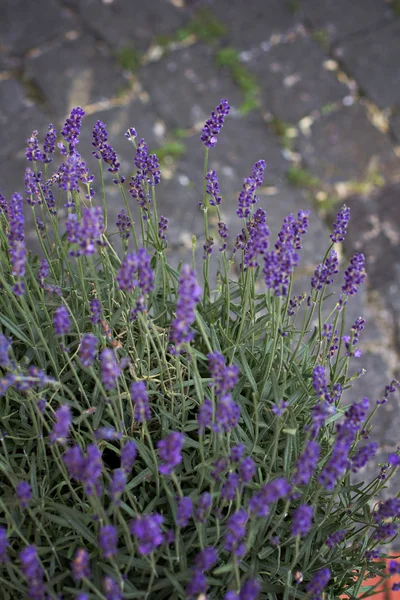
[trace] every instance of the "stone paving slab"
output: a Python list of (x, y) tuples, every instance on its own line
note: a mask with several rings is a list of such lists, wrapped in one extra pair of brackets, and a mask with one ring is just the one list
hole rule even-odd
[(248, 3), (241, 0), (213, 0), (209, 3), (209, 7), (218, 20), (226, 25), (229, 31), (226, 37), (229, 44), (240, 50), (246, 50), (259, 46), (264, 42), (268, 41), (273, 34), (285, 33), (293, 28), (297, 22), (282, 0), (252, 0)]
[(183, 26), (190, 20), (190, 13), (177, 7), (168, 0), (153, 0), (146, 2), (139, 0), (120, 0), (106, 3), (101, 0), (67, 0), (77, 10), (87, 27), (113, 47), (118, 48), (130, 46), (140, 51), (145, 51), (156, 36), (173, 35), (178, 28)]
[(0, 25), (0, 49), (7, 53), (21, 55), (31, 48), (36, 48), (72, 29), (77, 25), (70, 11), (64, 9), (54, 0), (40, 0), (40, 8), (37, 2), (32, 2), (24, 0), (1, 0)]
[[(394, 314), (399, 324), (400, 320), (400, 184), (387, 186), (378, 192), (373, 198), (357, 197), (348, 200), (347, 202), (352, 212), (352, 221), (357, 223), (357, 227), (350, 231), (345, 242), (345, 248), (347, 252), (362, 251), (366, 257), (367, 270), (371, 288), (378, 291), (386, 305)], [(392, 336), (397, 336), (397, 342), (400, 346), (400, 334), (398, 324)]]
[(0, 148), (0, 161), (13, 156), (25, 156), (26, 140), (31, 136), (33, 129), (39, 129), (46, 132), (49, 124), (49, 120), (37, 107), (33, 105), (19, 111), (17, 115), (8, 115), (6, 121), (1, 122), (0, 117), (0, 127), (5, 133), (2, 137)]
[(327, 57), (319, 44), (308, 38), (300, 38), (293, 42), (272, 46), (268, 53), (263, 53), (246, 64), (258, 79), (262, 92), (262, 102), (274, 115), (285, 121), (292, 122), (297, 122), (303, 117), (324, 106), (342, 100), (348, 93), (347, 87), (338, 81), (332, 73), (324, 68), (323, 64)]
[(149, 94), (156, 110), (171, 128), (188, 128), (205, 121), (222, 99), (227, 97), (232, 107), (238, 109), (243, 101), (241, 94), (226, 72), (217, 69), (214, 62), (213, 51), (210, 47), (202, 44), (197, 44), (188, 48), (175, 51), (165, 56), (161, 60), (147, 65), (138, 72), (138, 76), (145, 90)]
[(393, 18), (392, 10), (384, 0), (300, 0), (297, 4), (298, 9), (295, 14), (299, 17), (305, 18), (316, 29), (326, 29), (332, 39), (340, 39), (369, 29), (378, 27)]
[(363, 35), (346, 40), (336, 49), (336, 54), (345, 67), (346, 72), (356, 80), (362, 92), (372, 99), (379, 107), (383, 108), (395, 105), (400, 105), (400, 71), (398, 63), (398, 58), (400, 54), (400, 19), (397, 20), (377, 30), (375, 28)]
[(393, 116), (390, 121), (390, 125), (393, 133), (396, 140), (396, 142), (400, 144), (400, 114)]
[(344, 107), (320, 118), (315, 121), (311, 128), (310, 136), (300, 135), (297, 139), (296, 143), (305, 165), (313, 175), (328, 183), (364, 179), (372, 160), (377, 162), (377, 166), (381, 174), (388, 179), (398, 177), (400, 173), (400, 161), (396, 156), (388, 138), (371, 124), (363, 106), (358, 103), (350, 107)]
[[(38, 86), (49, 104), (53, 115), (62, 118), (75, 106), (89, 104), (100, 101), (118, 94), (126, 86), (127, 82), (111, 57), (106, 47), (96, 43), (95, 39), (89, 35), (85, 34), (71, 40), (64, 40), (45, 49), (36, 55), (30, 56), (25, 60), (26, 75)], [(50, 66), (55, 64), (56, 68)]]

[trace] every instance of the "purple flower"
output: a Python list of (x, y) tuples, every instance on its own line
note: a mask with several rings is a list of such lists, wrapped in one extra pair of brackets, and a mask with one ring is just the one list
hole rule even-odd
[(158, 237), (162, 240), (166, 241), (166, 233), (168, 226), (168, 220), (165, 216), (161, 216), (159, 220), (158, 227)]
[(312, 379), (312, 383), (315, 391), (317, 395), (321, 398), (325, 398), (327, 391), (327, 385), (324, 366), (319, 365), (314, 367)]
[(368, 399), (364, 398), (363, 402), (356, 404), (355, 402), (345, 413), (345, 423), (336, 425), (336, 439), (331, 456), (325, 465), (318, 479), (319, 483), (324, 486), (327, 490), (333, 490), (337, 482), (344, 473), (349, 468), (349, 461), (348, 454), (355, 437), (367, 415), (368, 407)]
[(238, 381), (239, 371), (238, 367), (235, 365), (225, 365), (225, 359), (223, 355), (217, 352), (207, 354), (208, 362), (208, 367), (213, 379), (213, 384), (216, 396), (224, 396), (233, 390)]
[(393, 523), (383, 523), (379, 525), (375, 531), (374, 535), (375, 539), (382, 540), (393, 537), (397, 535), (398, 525)]
[(182, 268), (179, 283), (178, 299), (176, 306), (176, 318), (171, 322), (170, 337), (171, 343), (175, 345), (175, 351), (179, 352), (183, 343), (188, 343), (192, 341), (194, 335), (189, 326), (195, 321), (195, 308), (200, 299), (201, 294), (201, 290), (196, 281), (196, 277), (194, 271), (186, 263)]
[(74, 600), (89, 600), (89, 596), (85, 593), (84, 592), (77, 595)]
[(312, 424), (310, 428), (312, 438), (316, 438), (319, 432), (325, 421), (329, 416), (335, 412), (335, 407), (330, 404), (326, 401), (321, 402), (313, 406), (311, 410)]
[(0, 366), (4, 367), (8, 366), (10, 362), (9, 357), (9, 350), (12, 341), (11, 338), (8, 338), (2, 334), (0, 334)]
[(316, 441), (309, 440), (306, 445), (305, 449), (297, 462), (294, 475), (292, 480), (295, 485), (307, 485), (315, 472), (320, 453), (320, 446)]
[(75, 553), (74, 558), (72, 562), (72, 574), (74, 581), (78, 582), (85, 578), (89, 579), (91, 576), (89, 561), (89, 555), (86, 549), (78, 548)]
[(254, 493), (249, 502), (249, 508), (251, 512), (257, 516), (264, 517), (269, 514), (269, 505), (288, 495), (292, 488), (285, 478), (279, 478), (266, 484), (259, 490)]
[(389, 574), (392, 575), (400, 574), (400, 563), (397, 562), (392, 560), (393, 561), (389, 561), (388, 568)]
[(41, 161), (43, 156), (39, 149), (38, 139), (37, 138), (38, 134), (37, 130), (33, 131), (31, 136), (26, 142), (27, 146), (25, 155), (28, 161), (32, 162)]
[(373, 514), (373, 518), (375, 522), (379, 522), (384, 519), (392, 518), (396, 518), (400, 516), (400, 498), (390, 498), (384, 502), (380, 503), (378, 510)]
[(174, 469), (182, 460), (181, 452), (184, 442), (184, 435), (177, 432), (172, 432), (157, 443), (157, 449), (158, 447), (160, 457), (163, 463), (159, 467), (159, 473), (166, 475), (170, 475)]
[(141, 177), (151, 186), (160, 183), (161, 175), (160, 166), (156, 154), (149, 154), (148, 146), (143, 138), (142, 138), (137, 145), (136, 153), (134, 158), (134, 162), (137, 168), (137, 174)]
[[(254, 215), (253, 219), (246, 222), (247, 231), (246, 240), (243, 246), (244, 256), (244, 263), (246, 267), (257, 267), (259, 263), (257, 260), (258, 255), (265, 256), (267, 252), (269, 243), (269, 229), (266, 222), (266, 213), (263, 209), (259, 208)], [(241, 232), (245, 234), (245, 229)]]
[(241, 218), (248, 218), (250, 214), (252, 205), (256, 203), (258, 199), (255, 192), (262, 185), (264, 177), (263, 173), (266, 167), (265, 161), (261, 160), (253, 166), (252, 176), (244, 179), (243, 188), (239, 195), (237, 215)]
[(201, 596), (206, 594), (208, 587), (207, 581), (205, 575), (198, 569), (191, 569), (191, 578), (186, 587), (186, 592), (188, 600), (194, 600)]
[(121, 439), (123, 434), (120, 432), (116, 431), (114, 427), (110, 426), (103, 426), (98, 428), (98, 429), (94, 431), (94, 438), (97, 440), (117, 440)]
[(325, 543), (330, 549), (333, 549), (335, 545), (339, 544), (340, 543), (344, 540), (346, 534), (346, 530), (339, 530), (329, 535)]
[(85, 490), (88, 495), (101, 494), (101, 487), (100, 480), (103, 466), (100, 452), (98, 448), (95, 444), (90, 444), (87, 448), (87, 456), (84, 455), (82, 449), (78, 446), (73, 446), (67, 449), (63, 456), (63, 460), (71, 477), (78, 481), (82, 482)]
[(234, 403), (229, 393), (218, 400), (216, 408), (214, 430), (218, 432), (222, 431), (227, 432), (231, 431), (237, 424), (239, 420), (240, 414), (240, 410), (238, 405)]
[(293, 514), (292, 518), (292, 522), (291, 535), (305, 537), (310, 530), (312, 525), (312, 519), (314, 511), (314, 507), (309, 505), (301, 504), (296, 510)]
[(65, 404), (66, 405), (61, 405), (55, 413), (56, 421), (51, 432), (49, 437), (51, 443), (55, 443), (63, 445), (67, 442), (69, 436), (72, 419), (71, 411), (69, 406)]
[(227, 551), (232, 553), (239, 558), (242, 558), (245, 553), (246, 548), (245, 544), (246, 528), (248, 517), (247, 512), (242, 508), (230, 516), (227, 523), (227, 527), (225, 535), (225, 542), (224, 546)]
[(37, 553), (37, 549), (35, 545), (31, 545), (24, 548), (20, 553), (21, 569), (26, 580), (27, 581), (29, 597), (33, 600), (41, 600), (47, 598), (47, 588), (44, 581), (44, 571), (39, 561)]
[(228, 502), (232, 502), (236, 496), (236, 491), (239, 487), (239, 478), (237, 474), (233, 472), (230, 472), (227, 477), (227, 478), (222, 487), (221, 492), (221, 498)]
[(96, 355), (97, 349), (98, 341), (97, 337), (90, 333), (84, 335), (81, 340), (79, 351), (79, 355), (83, 366), (88, 367), (92, 366)]
[(8, 558), (7, 553), (9, 545), (9, 544), (6, 527), (0, 526), (0, 564), (4, 564), (7, 562)]
[(218, 235), (222, 238), (223, 242), (223, 244), (219, 249), (219, 251), (223, 251), (227, 248), (227, 244), (226, 240), (229, 236), (229, 232), (228, 227), (223, 221), (219, 221), (218, 224)]
[(257, 600), (261, 589), (261, 585), (260, 582), (254, 579), (248, 579), (241, 588), (239, 595), (239, 600)]
[(101, 353), (100, 358), (102, 366), (101, 375), (102, 382), (106, 390), (110, 390), (116, 387), (117, 383), (117, 380), (121, 373), (121, 368), (116, 359), (114, 352), (110, 348), (105, 348)]
[(120, 289), (132, 293), (137, 286), (143, 294), (151, 293), (154, 283), (154, 274), (150, 265), (150, 257), (144, 248), (140, 248), (137, 253), (128, 253), (125, 257), (119, 272), (116, 278)]
[(164, 518), (158, 514), (149, 515), (145, 514), (138, 517), (133, 520), (130, 525), (130, 532), (138, 539), (138, 549), (140, 554), (145, 555), (149, 554), (155, 550), (159, 546), (163, 543), (163, 536), (161, 528)]
[(324, 286), (333, 283), (334, 279), (334, 275), (338, 273), (338, 257), (336, 252), (333, 249), (330, 254), (326, 259), (324, 263), (317, 265), (314, 275), (311, 280), (311, 287), (317, 290), (321, 290)]
[(138, 422), (143, 423), (151, 418), (151, 413), (148, 395), (145, 383), (144, 381), (138, 381), (131, 384), (130, 392), (132, 401), (134, 405), (134, 417)]
[(177, 510), (176, 522), (179, 527), (186, 527), (193, 513), (193, 503), (190, 497), (182, 497), (178, 499)]
[(66, 121), (62, 130), (61, 129), (61, 134), (64, 138), (68, 145), (68, 153), (73, 154), (76, 146), (79, 142), (79, 138), (82, 121), (82, 119), (85, 114), (82, 108), (78, 106), (78, 107), (72, 109), (70, 116)]
[(220, 193), (218, 178), (215, 170), (212, 170), (207, 173), (206, 178), (206, 192), (210, 197), (209, 204), (213, 206), (219, 206), (222, 200)]
[(210, 426), (212, 421), (213, 415), (213, 408), (211, 400), (205, 397), (204, 402), (200, 408), (197, 416), (197, 420), (199, 429), (199, 433), (201, 436), (204, 432), (205, 428)]
[(374, 457), (378, 448), (379, 444), (377, 443), (369, 443), (363, 447), (358, 450), (351, 458), (352, 467), (352, 471), (355, 472), (364, 467), (370, 459)]
[(43, 158), (42, 156), (43, 163), (49, 163), (53, 160), (51, 157), (55, 150), (57, 137), (57, 132), (51, 123), (48, 128), (48, 132), (46, 134), (44, 139), (43, 150)]
[(328, 583), (331, 577), (331, 573), (329, 569), (325, 567), (320, 570), (316, 572), (312, 580), (306, 585), (306, 589), (307, 593), (311, 596), (311, 600), (322, 600), (322, 592), (325, 587)]
[(25, 182), (25, 192), (27, 195), (26, 201), (30, 206), (34, 206), (37, 204), (41, 204), (41, 200), (40, 193), (38, 185), (38, 181), (40, 181), (41, 177), (40, 171), (37, 176), (29, 167), (25, 169), (24, 184)]
[(99, 545), (101, 549), (104, 558), (110, 558), (116, 555), (117, 553), (118, 536), (116, 528), (112, 525), (106, 525), (100, 528), (99, 539)]
[(221, 457), (213, 462), (213, 469), (211, 472), (211, 477), (216, 481), (220, 481), (220, 477), (222, 473), (227, 469), (228, 463), (227, 459), (225, 457)]
[(388, 461), (391, 465), (395, 467), (400, 466), (400, 456), (395, 453), (390, 453), (388, 456)]
[(121, 454), (121, 467), (126, 473), (130, 473), (132, 469), (137, 453), (136, 445), (133, 440), (129, 440), (122, 449)]
[(220, 132), (224, 123), (224, 119), (229, 113), (230, 109), (227, 98), (220, 101), (221, 102), (211, 114), (211, 116), (206, 122), (202, 130), (201, 140), (207, 148), (214, 147), (217, 142), (217, 136)]
[(101, 160), (101, 159), (109, 166), (108, 171), (114, 174), (118, 173), (120, 165), (118, 161), (117, 156), (111, 145), (106, 143), (108, 139), (108, 135), (105, 124), (99, 120), (98, 120), (93, 128), (92, 137), (93, 138), (92, 145), (95, 149), (92, 153), (95, 158)]
[(130, 236), (130, 232), (132, 228), (132, 224), (130, 218), (126, 213), (123, 208), (120, 213), (118, 213), (117, 217), (118, 219), (116, 223), (119, 233), (122, 239), (128, 239)]
[(53, 322), (55, 331), (57, 335), (64, 335), (69, 333), (71, 325), (68, 311), (66, 307), (62, 305), (55, 310)]
[(16, 487), (16, 494), (20, 507), (23, 509), (27, 508), (32, 497), (32, 491), (31, 487), (29, 483), (25, 481), (20, 481)]
[(204, 252), (203, 256), (203, 260), (206, 260), (207, 257), (212, 254), (212, 249), (214, 244), (214, 240), (212, 237), (208, 237), (206, 240), (206, 241), (203, 246), (203, 250)]
[(216, 564), (218, 556), (215, 548), (211, 547), (206, 547), (199, 553), (197, 555), (195, 559), (195, 564), (196, 568), (203, 572), (208, 571)]
[(391, 591), (400, 591), (400, 582), (398, 582), (393, 584), (391, 589), (393, 590)]
[(134, 127), (130, 127), (126, 132), (124, 135), (129, 141), (133, 141), (137, 136), (137, 133), (135, 128)]
[(200, 522), (205, 522), (210, 510), (212, 502), (211, 495), (207, 492), (205, 492), (199, 496), (195, 518)]
[(365, 259), (363, 254), (358, 254), (356, 253), (350, 261), (350, 264), (345, 272), (344, 279), (344, 284), (342, 287), (344, 294), (351, 295), (355, 295), (358, 290), (357, 286), (362, 284), (366, 276), (364, 265)]
[(255, 463), (251, 457), (246, 457), (240, 464), (238, 469), (240, 480), (244, 483), (248, 483), (254, 478), (256, 471)]
[(149, 214), (151, 214), (150, 206), (151, 204), (151, 198), (144, 186), (144, 176), (140, 174), (131, 177), (129, 185), (129, 192), (134, 200), (138, 203), (139, 206), (142, 211), (142, 216), (143, 220), (147, 220)]
[(127, 481), (127, 477), (126, 473), (124, 469), (120, 468), (113, 471), (112, 477), (109, 486), (109, 494), (112, 502), (115, 506), (119, 506), (121, 497), (125, 489)]
[(70, 251), (71, 256), (92, 255), (95, 253), (96, 247), (103, 244), (102, 239), (104, 231), (104, 226), (103, 213), (101, 207), (96, 206), (83, 209), (81, 222), (79, 222), (76, 213), (69, 214), (68, 219), (66, 224), (67, 238), (70, 243), (79, 245), (77, 249)]
[(272, 408), (272, 412), (279, 417), (283, 415), (285, 411), (288, 406), (288, 404), (286, 401), (282, 400), (281, 400), (278, 405), (274, 405)]
[(103, 580), (103, 586), (105, 594), (106, 600), (123, 600), (123, 595), (120, 589), (120, 585), (116, 580), (109, 576), (105, 576)]
[(7, 213), (9, 224), (9, 231), (8, 235), (10, 260), (12, 267), (12, 275), (18, 280), (13, 288), (15, 295), (19, 296), (23, 294), (25, 290), (24, 284), (21, 280), (25, 274), (26, 253), (24, 227), (23, 200), (20, 194), (16, 193), (12, 195), (12, 201), (8, 203), (7, 209)]
[(231, 448), (230, 459), (233, 462), (240, 462), (243, 456), (244, 452), (244, 446), (243, 444), (240, 444), (236, 445)]
[(337, 219), (333, 226), (334, 230), (334, 233), (330, 235), (331, 240), (335, 243), (343, 241), (347, 231), (347, 227), (350, 219), (350, 210), (345, 204), (337, 215)]
[(92, 324), (97, 325), (95, 324), (100, 324), (101, 318), (101, 308), (99, 300), (95, 297), (90, 303), (91, 320)]

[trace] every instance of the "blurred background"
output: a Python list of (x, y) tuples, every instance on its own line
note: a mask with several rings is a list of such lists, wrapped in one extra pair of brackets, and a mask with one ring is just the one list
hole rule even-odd
[[(169, 255), (175, 263), (190, 256), (191, 234), (198, 235), (200, 253), (203, 242), (203, 216), (197, 205), (202, 188), (203, 148), (198, 136), (205, 120), (222, 98), (228, 98), (232, 108), (215, 148), (210, 151), (210, 167), (218, 172), (223, 199), (222, 213), (231, 230), (231, 240), (241, 227), (236, 216), (237, 200), (244, 177), (249, 176), (256, 160), (267, 160), (266, 179), (259, 196), (273, 234), (277, 232), (285, 215), (303, 209), (311, 209), (311, 221), (294, 292), (306, 291), (316, 263), (321, 261), (329, 240), (328, 235), (338, 209), (344, 202), (352, 209), (351, 230), (342, 249), (342, 269), (354, 251), (366, 254), (368, 282), (349, 305), (349, 324), (362, 314), (368, 322), (362, 336), (363, 355), (353, 368), (368, 370), (357, 382), (351, 394), (368, 396), (374, 404), (398, 370), (400, 333), (400, 0), (145, 0), (0, 0), (0, 189), (8, 199), (14, 191), (24, 193), (25, 141), (36, 128), (41, 142), (51, 121), (59, 131), (71, 108), (80, 104), (86, 112), (79, 150), (97, 178), (99, 166), (91, 155), (91, 130), (98, 119), (105, 122), (125, 175), (132, 173), (133, 149), (122, 134), (133, 125), (160, 159), (163, 176), (158, 192), (159, 213), (169, 218)], [(380, 437), (382, 457), (400, 443), (399, 395), (382, 406), (373, 437)], [(123, 205), (110, 175), (107, 188), (111, 227)]]

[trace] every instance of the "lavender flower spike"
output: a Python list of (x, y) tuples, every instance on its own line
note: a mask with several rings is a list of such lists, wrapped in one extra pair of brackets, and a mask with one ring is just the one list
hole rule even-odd
[(177, 432), (172, 432), (164, 439), (159, 441), (157, 445), (159, 451), (160, 457), (163, 462), (159, 467), (160, 474), (170, 475), (175, 467), (182, 461), (181, 451), (184, 441), (184, 435)]
[(220, 132), (224, 123), (224, 117), (228, 115), (230, 110), (227, 99), (223, 99), (221, 102), (211, 114), (210, 118), (206, 122), (202, 130), (201, 140), (207, 148), (214, 147), (217, 142), (217, 136)]
[(183, 343), (188, 343), (193, 340), (194, 335), (190, 328), (191, 323), (195, 320), (195, 307), (200, 299), (201, 293), (201, 288), (197, 283), (194, 271), (187, 264), (182, 267), (179, 285), (179, 295), (176, 308), (176, 318), (171, 322), (170, 340), (175, 346), (177, 351), (179, 351)]
[(343, 241), (345, 235), (347, 231), (347, 227), (350, 219), (350, 210), (345, 204), (337, 215), (337, 219), (334, 225), (334, 233), (330, 235), (331, 240), (335, 243)]

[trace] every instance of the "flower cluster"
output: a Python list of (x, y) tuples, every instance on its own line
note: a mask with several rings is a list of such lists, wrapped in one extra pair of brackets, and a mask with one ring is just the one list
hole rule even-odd
[(211, 116), (206, 122), (202, 130), (201, 140), (206, 148), (214, 147), (217, 142), (217, 137), (221, 130), (224, 123), (224, 118), (228, 115), (230, 111), (230, 107), (227, 99), (223, 99), (221, 102), (211, 114)]
[(194, 336), (194, 334), (190, 327), (195, 319), (195, 305), (200, 301), (201, 290), (196, 281), (196, 277), (194, 272), (189, 265), (183, 265), (181, 272), (179, 283), (179, 294), (176, 306), (176, 318), (171, 322), (170, 340), (175, 346), (176, 351), (179, 352), (182, 344), (191, 342)]

